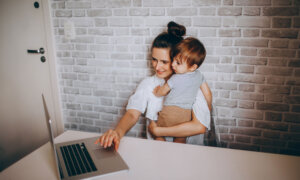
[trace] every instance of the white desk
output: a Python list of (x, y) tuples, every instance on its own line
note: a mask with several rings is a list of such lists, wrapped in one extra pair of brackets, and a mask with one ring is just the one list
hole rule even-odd
[[(213, 179), (244, 180), (300, 180), (300, 157), (265, 153), (237, 150), (203, 146), (187, 145), (134, 138), (124, 137), (121, 141), (119, 152), (130, 168), (129, 172), (122, 172), (101, 177), (98, 179), (111, 180), (140, 180), (144, 179), (155, 180), (160, 180), (164, 179), (177, 180), (187, 179), (189, 180), (198, 179), (209, 180)], [(56, 175), (54, 165), (54, 161), (49, 142), (3, 171), (0, 175), (0, 180), (15, 179), (29, 180), (40, 179), (56, 179)], [(56, 143), (75, 139), (99, 136), (99, 134), (74, 131), (67, 131), (55, 139)]]

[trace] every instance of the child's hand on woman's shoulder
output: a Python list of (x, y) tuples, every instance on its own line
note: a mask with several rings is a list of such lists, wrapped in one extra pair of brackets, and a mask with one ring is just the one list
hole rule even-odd
[(155, 96), (160, 97), (161, 97), (158, 93), (158, 92), (161, 87), (162, 86), (158, 86), (154, 88), (153, 93)]

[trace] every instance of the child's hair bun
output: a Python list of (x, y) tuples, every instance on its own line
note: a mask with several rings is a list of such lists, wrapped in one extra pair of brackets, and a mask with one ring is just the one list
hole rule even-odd
[(172, 21), (170, 21), (167, 26), (168, 26), (168, 33), (178, 37), (181, 37), (185, 35), (186, 31), (186, 30), (185, 26), (181, 25), (178, 24)]

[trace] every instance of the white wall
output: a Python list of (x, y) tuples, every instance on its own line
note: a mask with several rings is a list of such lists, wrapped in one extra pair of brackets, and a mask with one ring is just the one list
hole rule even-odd
[[(300, 96), (299, 29), (300, 25), (299, 10), (299, 0), (263, 0), (257, 1), (245, 0), (103, 0), (57, 1), (52, 0), (52, 9), (58, 61), (59, 65), (60, 88), (64, 113), (65, 128), (101, 132), (114, 127), (123, 114), (129, 96), (133, 93), (136, 86), (143, 78), (151, 74), (150, 62), (148, 57), (150, 45), (155, 36), (166, 29), (167, 23), (172, 20), (185, 25), (187, 29), (187, 35), (199, 38), (206, 46), (208, 55), (201, 68), (213, 92), (215, 121), (216, 130), (222, 146), (232, 148), (291, 154), (299, 154), (300, 141), (299, 137), (300, 125)], [(128, 134), (132, 136), (145, 137), (145, 123), (142, 119)], [(69, 40), (65, 38), (64, 25), (68, 21), (74, 23), (75, 31), (75, 39)], [(214, 134), (209, 134), (205, 140), (211, 143), (215, 140)]]

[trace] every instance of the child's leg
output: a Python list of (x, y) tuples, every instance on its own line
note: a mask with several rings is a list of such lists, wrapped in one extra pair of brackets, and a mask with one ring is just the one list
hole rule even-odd
[(156, 137), (155, 140), (162, 141), (166, 141), (164, 137)]
[(178, 143), (184, 143), (185, 145), (186, 141), (186, 137), (174, 137), (174, 138), (173, 142)]

